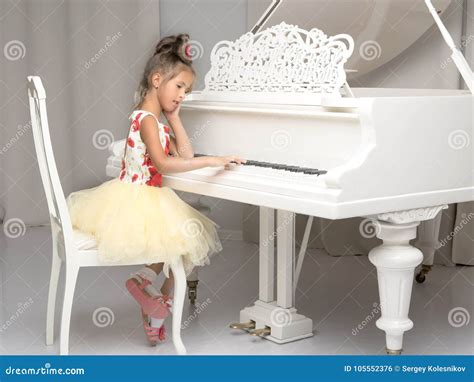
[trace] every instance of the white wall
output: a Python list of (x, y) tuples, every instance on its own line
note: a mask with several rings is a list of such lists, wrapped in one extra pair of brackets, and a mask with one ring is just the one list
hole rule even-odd
[[(459, 73), (453, 62), (449, 59), (450, 51), (435, 24), (420, 39), (399, 56), (390, 62), (376, 70), (351, 82), (351, 86), (374, 87), (440, 88), (453, 89), (459, 88)], [(442, 18), (454, 39), (460, 44), (462, 31), (463, 9), (463, 0), (455, 0), (445, 12)]]

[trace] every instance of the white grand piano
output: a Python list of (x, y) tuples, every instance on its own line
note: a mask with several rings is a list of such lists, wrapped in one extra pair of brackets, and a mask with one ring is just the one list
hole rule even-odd
[[(256, 33), (247, 33), (235, 41), (220, 41), (211, 52), (211, 70), (206, 74), (204, 91), (191, 93), (182, 106), (181, 116), (196, 153), (203, 155), (238, 155), (248, 160), (248, 164), (231, 169), (211, 168), (163, 176), (163, 185), (177, 190), (260, 206), (260, 228), (259, 297), (255, 304), (240, 310), (240, 323), (232, 325), (278, 343), (284, 343), (312, 336), (312, 320), (298, 313), (294, 305), (296, 287), (313, 218), (309, 218), (299, 256), (296, 260), (294, 234), (296, 213), (331, 219), (362, 217), (370, 218), (383, 244), (370, 251), (369, 258), (377, 270), (382, 315), (376, 325), (386, 333), (386, 346), (388, 354), (401, 354), (403, 334), (414, 325), (408, 316), (414, 272), (423, 259), (422, 253), (408, 243), (416, 236), (419, 223), (432, 220), (449, 204), (474, 200), (472, 150), (457, 150), (456, 140), (473, 136), (473, 118), (474, 98), (471, 92), (460, 90), (350, 88), (344, 66), (354, 51), (354, 39), (343, 33), (328, 38), (320, 29), (305, 30), (284, 22)], [(106, 172), (110, 176), (118, 176), (125, 141), (112, 144)], [(435, 225), (427, 230), (427, 235), (436, 233)], [(274, 280), (274, 264), (277, 264), (277, 276)]]

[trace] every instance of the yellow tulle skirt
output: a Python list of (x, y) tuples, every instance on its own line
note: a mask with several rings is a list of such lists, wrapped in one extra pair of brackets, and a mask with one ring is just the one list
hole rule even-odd
[(125, 263), (130, 260), (143, 259), (147, 263), (164, 263), (164, 272), (168, 276), (169, 268), (181, 255), (186, 274), (190, 273), (194, 266), (202, 266), (208, 264), (211, 255), (223, 250), (216, 229), (218, 225), (178, 197), (174, 191), (168, 187), (157, 187), (127, 183), (115, 178), (96, 187), (71, 193), (67, 198), (67, 202), (73, 227), (94, 236), (98, 243), (99, 260), (104, 263)]

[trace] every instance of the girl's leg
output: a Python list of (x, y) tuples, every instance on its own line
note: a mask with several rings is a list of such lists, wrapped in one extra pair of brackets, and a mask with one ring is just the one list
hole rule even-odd
[(167, 295), (171, 296), (172, 294), (173, 287), (174, 283), (174, 278), (171, 269), (169, 271), (169, 278), (166, 278), (162, 285), (161, 290), (160, 290), (163, 295)]
[[(171, 293), (173, 289), (174, 280), (173, 275), (173, 273), (170, 269), (169, 275), (170, 273), (170, 277), (164, 280), (163, 285), (162, 285), (160, 290), (162, 294), (171, 295)], [(150, 264), (145, 267), (152, 269), (158, 276), (160, 273), (163, 269), (163, 263), (153, 263), (155, 264)]]
[[(170, 268), (169, 272), (169, 276), (171, 277), (165, 279), (160, 290), (162, 294), (162, 295), (172, 297), (171, 295), (173, 287), (174, 280), (172, 272)], [(152, 317), (150, 321), (150, 325), (153, 327), (158, 328), (164, 328), (163, 323), (164, 325), (164, 319), (157, 319)], [(172, 300), (168, 300), (168, 305), (171, 312), (172, 312)], [(162, 334), (164, 340), (164, 330)], [(162, 263), (161, 266), (163, 265)]]
[[(145, 286), (144, 291), (150, 296), (157, 295), (159, 294), (153, 285), (153, 283), (158, 275), (162, 271), (163, 263), (153, 263), (155, 264), (150, 264), (143, 267), (134, 273), (132, 273), (132, 278), (136, 279), (133, 281), (137, 286), (141, 281), (139, 280), (147, 280), (151, 283), (149, 285)], [(137, 278), (138, 275), (138, 280)]]
[(154, 271), (157, 275), (162, 271), (163, 267), (163, 263), (155, 263), (153, 264), (148, 265), (145, 267), (149, 268)]
[[(162, 271), (163, 267), (163, 263), (155, 263), (147, 265), (138, 272), (138, 273), (142, 272), (144, 277), (153, 282), (158, 274)], [(162, 285), (161, 290), (161, 294), (171, 296), (172, 294), (174, 282), (173, 274), (171, 270), (169, 270), (169, 278), (166, 278)]]

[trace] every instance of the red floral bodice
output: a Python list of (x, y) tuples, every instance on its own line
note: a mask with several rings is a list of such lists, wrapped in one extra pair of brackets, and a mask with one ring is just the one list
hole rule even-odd
[(170, 131), (169, 127), (159, 122), (157, 117), (153, 113), (141, 110), (135, 110), (130, 117), (132, 121), (130, 128), (128, 137), (126, 141), (126, 149), (122, 164), (121, 171), (119, 177), (120, 180), (128, 183), (139, 184), (145, 184), (151, 186), (156, 186), (161, 187), (162, 183), (162, 175), (158, 172), (153, 164), (147, 149), (140, 135), (140, 124), (144, 117), (151, 114), (156, 120), (158, 125), (160, 142), (167, 156), (169, 153), (170, 135)]

